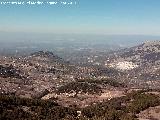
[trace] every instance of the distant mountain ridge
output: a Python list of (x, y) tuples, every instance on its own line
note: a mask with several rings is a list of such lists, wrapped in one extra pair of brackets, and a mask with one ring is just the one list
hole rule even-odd
[(60, 58), (57, 56), (53, 54), (55, 53), (48, 51), (39, 51), (37, 52), (31, 53), (31, 56), (35, 56), (39, 57), (37, 56), (43, 57), (47, 57)]
[(149, 63), (153, 63), (159, 60), (160, 60), (160, 41), (154, 41), (152, 42), (146, 42), (138, 46), (133, 47), (126, 50), (119, 55), (119, 58), (123, 58), (130, 61), (137, 62), (138, 64), (142, 63), (142, 64), (147, 62)]
[(160, 41), (155, 41), (151, 42), (146, 42), (140, 45), (130, 48), (116, 52), (115, 52), (114, 56), (111, 60), (109, 64), (109, 66), (115, 69), (117, 69), (126, 73), (126, 75), (120, 78), (125, 81), (129, 83), (128, 84), (136, 85), (138, 87), (144, 87), (155, 88), (159, 88), (160, 86), (160, 73), (157, 71), (160, 71)]

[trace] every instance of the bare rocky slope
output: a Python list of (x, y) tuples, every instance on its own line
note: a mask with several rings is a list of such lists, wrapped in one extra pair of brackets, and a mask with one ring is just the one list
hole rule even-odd
[(160, 86), (160, 72), (159, 74), (160, 68), (160, 41), (155, 41), (153, 42), (147, 42), (142, 44), (138, 46), (133, 47), (128, 49), (122, 50), (118, 52), (115, 52), (114, 57), (108, 62), (107, 66), (116, 69), (120, 71), (123, 71), (123, 73), (127, 73), (123, 76), (121, 76), (121, 80), (127, 82), (132, 86), (133, 85), (137, 87), (155, 88), (159, 88)]

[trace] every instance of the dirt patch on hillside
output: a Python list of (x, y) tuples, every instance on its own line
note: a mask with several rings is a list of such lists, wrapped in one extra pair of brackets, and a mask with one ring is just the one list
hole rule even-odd
[(143, 111), (138, 114), (139, 120), (152, 120), (150, 119), (160, 120), (160, 106), (155, 106), (157, 107), (151, 107)]

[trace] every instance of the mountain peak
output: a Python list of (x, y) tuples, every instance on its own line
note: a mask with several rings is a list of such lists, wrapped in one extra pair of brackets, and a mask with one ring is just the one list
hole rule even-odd
[(40, 57), (49, 57), (55, 58), (59, 57), (53, 54), (55, 53), (48, 51), (37, 51), (39, 52), (35, 52), (31, 54), (31, 56)]
[(155, 45), (159, 44), (160, 46), (160, 40), (157, 40), (153, 41), (148, 41), (144, 42), (144, 45), (148, 46), (151, 45)]
[(138, 51), (136, 50), (146, 52), (148, 53), (153, 52), (157, 52), (155, 53), (160, 52), (160, 41), (148, 41), (144, 43), (143, 44), (136, 47), (135, 51)]

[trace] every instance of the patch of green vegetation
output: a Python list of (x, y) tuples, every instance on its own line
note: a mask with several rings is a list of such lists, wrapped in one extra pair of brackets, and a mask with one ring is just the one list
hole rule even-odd
[[(42, 120), (56, 120), (64, 118), (67, 116), (71, 116), (76, 117), (77, 115), (77, 114), (76, 110), (73, 110), (73, 109), (60, 106), (56, 103), (52, 101), (48, 100), (33, 99), (21, 98), (11, 95), (0, 95), (0, 120)], [(27, 108), (27, 110), (24, 109)]]
[(97, 117), (101, 119), (101, 118), (105, 118), (105, 120), (135, 120), (136, 118), (136, 114), (140, 113), (140, 111), (147, 109), (147, 108), (156, 106), (160, 105), (160, 98), (157, 96), (156, 95), (147, 93), (143, 91), (137, 91), (139, 92), (134, 92), (130, 93), (125, 96), (118, 98), (110, 99), (112, 100), (108, 101), (96, 104), (96, 105), (89, 106), (83, 109), (82, 112), (83, 116), (87, 116), (86, 117), (91, 119)]
[(69, 83), (65, 85), (58, 88), (57, 93), (72, 93), (73, 91), (77, 93), (79, 92), (83, 93), (87, 93), (91, 94), (100, 93), (102, 92), (100, 87), (93, 83), (81, 82), (71, 82), (73, 83)]
[(125, 87), (127, 86), (123, 83), (120, 83), (115, 80), (116, 79), (107, 78), (105, 79), (92, 79), (78, 80), (78, 82), (94, 83), (95, 84), (104, 84), (109, 85), (115, 87)]
[[(153, 95), (155, 94), (148, 93), (145, 91), (138, 91), (130, 93), (129, 93), (125, 96), (119, 98), (115, 98), (108, 101), (104, 101), (100, 103), (94, 104), (85, 108), (68, 107), (63, 107), (57, 104), (56, 102), (49, 100), (32, 99), (20, 98), (13, 95), (0, 95), (0, 119), (3, 120), (137, 120), (136, 115), (136, 114), (140, 113), (140, 111), (147, 109), (150, 107), (152, 107), (160, 105), (160, 100), (159, 96)], [(81, 111), (81, 115), (79, 117), (77, 111)]]

